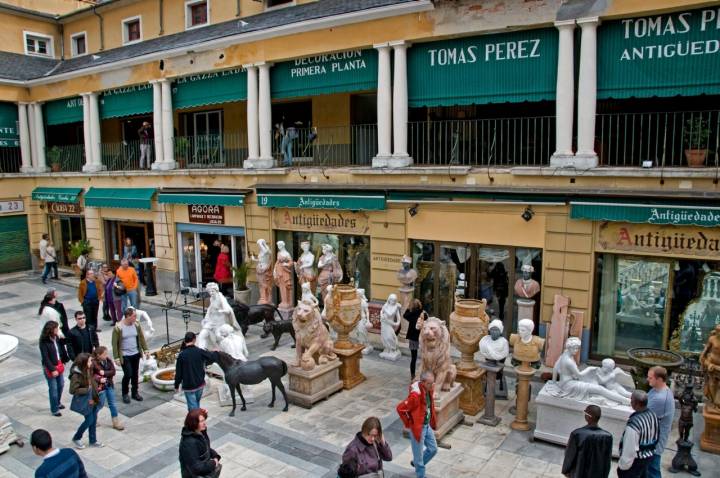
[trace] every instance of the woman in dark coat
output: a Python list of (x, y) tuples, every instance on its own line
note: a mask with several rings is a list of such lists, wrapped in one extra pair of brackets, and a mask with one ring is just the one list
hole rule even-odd
[(392, 452), (382, 433), (382, 425), (377, 417), (369, 417), (362, 424), (361, 431), (357, 433), (354, 439), (349, 443), (344, 452), (342, 458), (343, 464), (356, 466), (355, 472), (357, 477), (370, 476), (379, 476), (378, 473), (383, 471), (383, 461), (392, 461)]
[(211, 448), (206, 426), (207, 411), (201, 408), (188, 411), (181, 434), (179, 450), (179, 456), (182, 478), (193, 478), (198, 476), (209, 477), (218, 477), (221, 471), (220, 456), (215, 450)]
[[(423, 309), (421, 301), (417, 299), (414, 299), (409, 307), (405, 312), (403, 318), (408, 321), (408, 327), (406, 337), (408, 341), (411, 354), (410, 370), (411, 374), (411, 381), (415, 380), (416, 363), (417, 359), (419, 344), (419, 336), (423, 321), (427, 316), (426, 312)], [(420, 317), (424, 318), (419, 321)]]
[(60, 402), (64, 385), (64, 364), (70, 361), (64, 343), (59, 337), (59, 324), (51, 320), (45, 323), (42, 330), (39, 342), (39, 346), (43, 371), (48, 384), (50, 406), (52, 415), (57, 416), (62, 416), (60, 410), (65, 408)]

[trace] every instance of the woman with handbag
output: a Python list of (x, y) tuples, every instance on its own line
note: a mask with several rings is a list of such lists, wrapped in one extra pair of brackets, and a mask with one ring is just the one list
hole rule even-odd
[(198, 407), (188, 412), (182, 429), (179, 450), (179, 456), (182, 478), (216, 478), (220, 476), (222, 466), (219, 462), (221, 458), (217, 452), (210, 447), (210, 442), (207, 432), (207, 410)]
[(342, 457), (342, 463), (346, 465), (354, 463), (356, 467), (355, 472), (359, 478), (381, 478), (384, 476), (383, 471), (383, 461), (392, 461), (392, 453), (389, 445), (385, 440), (382, 433), (382, 426), (378, 417), (369, 417), (362, 424), (361, 431), (357, 433), (355, 437), (346, 448)]
[(232, 265), (229, 253), (229, 249), (227, 245), (221, 245), (219, 254), (217, 258), (213, 277), (218, 284), (221, 292), (223, 295), (228, 296), (228, 291), (232, 291), (232, 284), (233, 280), (231, 267)]
[(81, 440), (85, 431), (89, 430), (89, 446), (98, 448), (103, 447), (102, 443), (97, 441), (96, 432), (97, 415), (100, 407), (100, 397), (104, 387), (93, 379), (93, 360), (90, 354), (81, 353), (76, 358), (72, 366), (70, 376), (70, 392), (73, 396), (71, 404), (71, 410), (82, 415), (84, 420), (72, 438), (75, 447), (84, 450), (85, 446)]
[(63, 416), (59, 410), (66, 408), (60, 402), (64, 385), (64, 366), (69, 360), (64, 342), (60, 340), (59, 333), (59, 324), (53, 320), (49, 320), (44, 325), (40, 336), (39, 345), (41, 361), (48, 386), (50, 407), (52, 415), (58, 417)]

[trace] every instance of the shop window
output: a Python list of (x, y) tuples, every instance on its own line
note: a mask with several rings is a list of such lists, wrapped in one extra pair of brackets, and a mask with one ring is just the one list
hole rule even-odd
[(50, 57), (54, 57), (53, 48), (53, 40), (51, 36), (28, 32), (24, 32), (25, 42), (25, 53), (29, 55), (45, 56)]
[(87, 53), (86, 36), (86, 32), (81, 32), (83, 33), (78, 33), (71, 36), (71, 48), (73, 57), (81, 56)]
[[(216, 275), (219, 263), (218, 259), (223, 249), (227, 248), (230, 258), (230, 266), (235, 267), (242, 263), (245, 256), (244, 247), (244, 236), (232, 232), (234, 228), (210, 227), (179, 224), (178, 241), (180, 245), (180, 269), (181, 288), (190, 287), (198, 289), (204, 288), (210, 282), (218, 282)], [(224, 293), (228, 296), (232, 295), (233, 285), (230, 283), (221, 284)]]
[(140, 15), (135, 17), (129, 18), (122, 21), (123, 37), (123, 44), (128, 44), (138, 42), (142, 40), (142, 28), (141, 19)]
[(186, 30), (192, 28), (205, 25), (208, 23), (209, 6), (207, 1), (204, 0), (196, 1), (189, 1), (185, 3)]

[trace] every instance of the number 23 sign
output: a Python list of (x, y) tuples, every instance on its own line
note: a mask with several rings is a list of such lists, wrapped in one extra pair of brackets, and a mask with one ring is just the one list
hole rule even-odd
[(0, 201), (0, 214), (20, 212), (24, 211), (24, 202), (21, 200), (11, 200), (9, 201)]

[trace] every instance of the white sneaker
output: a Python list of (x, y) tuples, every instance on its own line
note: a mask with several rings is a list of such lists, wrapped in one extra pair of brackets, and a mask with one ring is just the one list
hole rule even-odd
[(81, 440), (72, 440), (73, 443), (77, 449), (85, 449), (86, 447), (82, 442)]
[(96, 443), (92, 443), (88, 446), (95, 448), (101, 448), (105, 446), (102, 442), (94, 442)]

